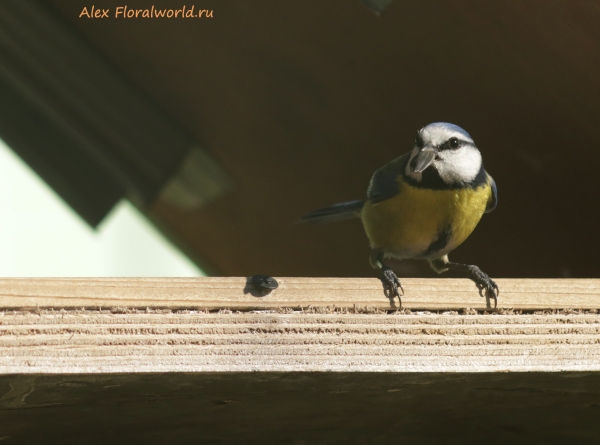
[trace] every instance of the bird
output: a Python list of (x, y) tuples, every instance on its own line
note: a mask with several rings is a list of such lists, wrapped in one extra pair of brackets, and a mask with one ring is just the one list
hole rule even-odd
[(454, 124), (443, 122), (434, 122), (420, 129), (417, 133), (412, 150), (386, 164), (373, 174), (367, 189), (366, 198), (340, 203), (313, 211), (301, 217), (300, 221), (317, 224), (348, 219), (357, 217), (361, 219), (371, 248), (369, 259), (371, 266), (379, 270), (385, 296), (392, 301), (397, 297), (401, 308), (404, 290), (397, 275), (385, 262), (389, 259), (403, 260), (410, 259), (426, 260), (434, 271), (441, 273), (451, 270), (461, 271), (475, 283), (481, 295), (493, 300), (496, 308), (499, 289), (496, 283), (476, 265), (456, 263), (449, 260), (448, 254), (466, 240), (473, 231), (485, 213), (490, 213), (497, 207), (498, 195), (495, 181), (484, 168), (482, 156), (473, 139), (464, 129)]

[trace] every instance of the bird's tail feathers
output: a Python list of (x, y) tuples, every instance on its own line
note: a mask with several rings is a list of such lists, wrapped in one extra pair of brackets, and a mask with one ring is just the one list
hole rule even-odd
[(340, 203), (331, 206), (315, 210), (301, 217), (300, 222), (306, 222), (312, 224), (318, 224), (344, 220), (361, 216), (360, 215), (360, 211), (365, 204), (365, 200), (356, 200), (352, 201)]

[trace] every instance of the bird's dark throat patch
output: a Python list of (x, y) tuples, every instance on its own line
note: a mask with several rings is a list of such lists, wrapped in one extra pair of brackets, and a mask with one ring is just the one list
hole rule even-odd
[(430, 166), (422, 172), (421, 181), (419, 181), (403, 173), (405, 181), (414, 187), (419, 188), (423, 188), (437, 190), (446, 190), (459, 189), (467, 187), (475, 189), (486, 184), (487, 182), (487, 174), (482, 163), (479, 171), (473, 180), (466, 182), (459, 182), (447, 183), (442, 179), (434, 165)]

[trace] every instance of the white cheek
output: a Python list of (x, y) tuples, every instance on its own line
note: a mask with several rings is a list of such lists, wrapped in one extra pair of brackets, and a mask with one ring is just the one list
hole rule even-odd
[(444, 181), (448, 183), (455, 182), (468, 182), (472, 180), (476, 177), (480, 170), (482, 161), (479, 151), (469, 149), (467, 146), (453, 152), (445, 153), (444, 159), (436, 165), (440, 175)]

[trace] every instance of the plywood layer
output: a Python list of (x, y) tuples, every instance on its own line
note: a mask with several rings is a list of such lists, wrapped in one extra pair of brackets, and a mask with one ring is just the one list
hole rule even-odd
[(0, 319), (0, 373), (90, 373), (141, 372), (334, 371), (456, 372), (600, 370), (600, 317), (596, 314), (515, 315), (371, 314), (243, 313), (119, 314), (83, 311), (79, 312), (6, 313)]
[(256, 292), (247, 286), (245, 278), (202, 278), (194, 279), (0, 279), (0, 373), (231, 372), (255, 371), (470, 372), (523, 371), (600, 371), (600, 326), (598, 280), (500, 280), (502, 292), (498, 311), (486, 309), (474, 286), (468, 280), (405, 280), (405, 309), (397, 311), (383, 295), (380, 282), (373, 279), (336, 279), (280, 278), (280, 289), (266, 296), (255, 296)]

